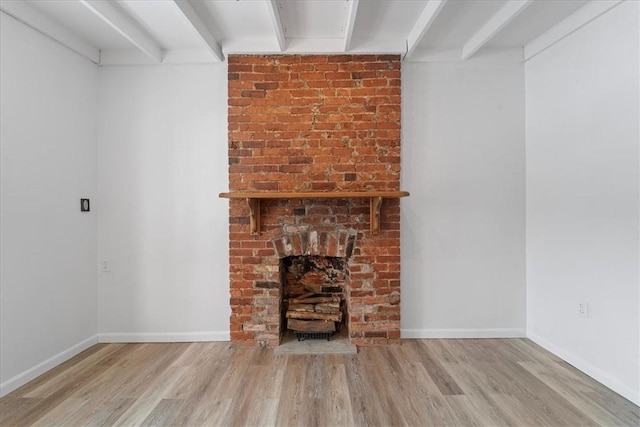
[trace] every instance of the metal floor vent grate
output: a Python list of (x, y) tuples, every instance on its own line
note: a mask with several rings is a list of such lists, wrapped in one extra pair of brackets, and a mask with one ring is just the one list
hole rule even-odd
[(325, 339), (330, 342), (333, 332), (302, 332), (294, 331), (294, 334), (298, 341), (303, 341), (309, 339)]

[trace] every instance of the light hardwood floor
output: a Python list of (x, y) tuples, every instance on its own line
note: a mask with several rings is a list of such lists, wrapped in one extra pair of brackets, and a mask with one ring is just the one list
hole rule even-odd
[(272, 350), (230, 348), (229, 343), (103, 344), (94, 346), (0, 400), (0, 425), (49, 425), (64, 426), (87, 425), (143, 425), (238, 426), (253, 425), (346, 426), (351, 425), (374, 426), (409, 425), (421, 426), (462, 425), (489, 426), (591, 426), (640, 426), (640, 408), (611, 391), (526, 339), (484, 339), (480, 340), (404, 340), (401, 346), (360, 348), (357, 355), (275, 356)]

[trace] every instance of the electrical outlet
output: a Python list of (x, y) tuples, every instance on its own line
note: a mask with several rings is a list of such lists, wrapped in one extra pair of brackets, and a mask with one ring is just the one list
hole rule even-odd
[(579, 302), (581, 303), (578, 303), (578, 313), (580, 317), (588, 318), (589, 316), (589, 307), (588, 303), (583, 302)]
[(109, 272), (110, 270), (110, 262), (106, 260), (103, 260), (102, 263), (102, 272)]

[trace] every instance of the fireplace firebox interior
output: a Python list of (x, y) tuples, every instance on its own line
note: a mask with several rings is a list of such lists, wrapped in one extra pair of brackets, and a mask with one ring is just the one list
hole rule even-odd
[(282, 289), (282, 335), (288, 330), (293, 331), (299, 339), (316, 338), (330, 338), (333, 333), (341, 330), (345, 325), (348, 318), (345, 295), (349, 278), (345, 258), (321, 256), (303, 256), (287, 256), (280, 261)]

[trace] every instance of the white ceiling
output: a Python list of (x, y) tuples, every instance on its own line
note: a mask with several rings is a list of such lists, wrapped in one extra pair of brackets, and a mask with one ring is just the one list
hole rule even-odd
[(464, 60), (491, 52), (508, 51), (525, 61), (621, 2), (617, 0), (180, 0), (0, 0), (1, 10), (101, 65), (172, 63), (204, 63), (224, 61), (226, 55), (236, 53), (276, 53), (293, 54), (324, 53), (385, 53), (400, 54), (408, 61)]

